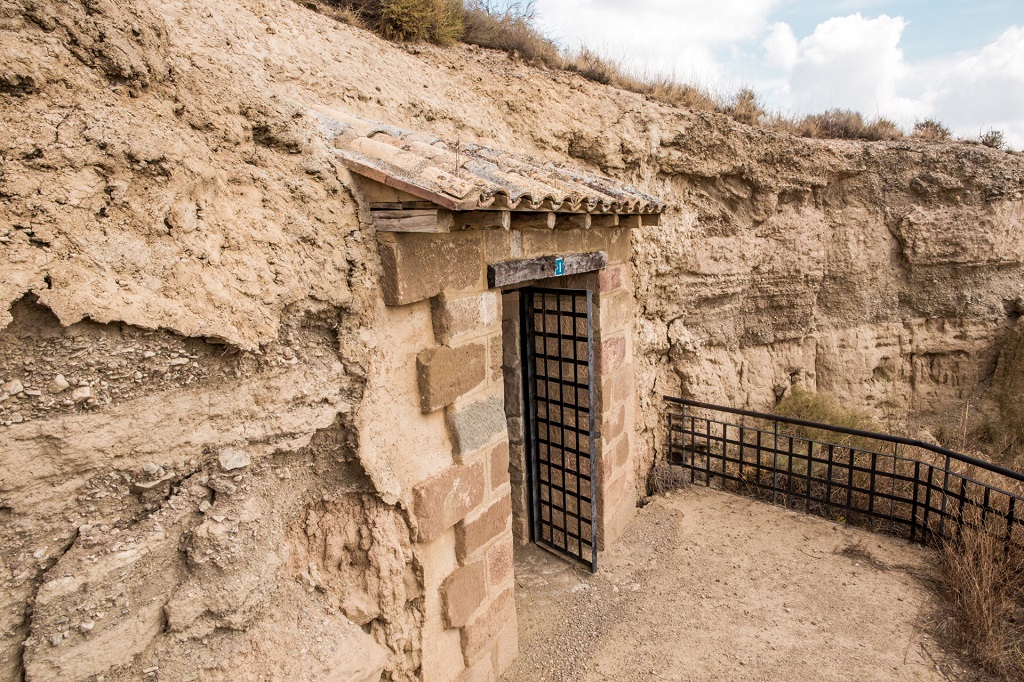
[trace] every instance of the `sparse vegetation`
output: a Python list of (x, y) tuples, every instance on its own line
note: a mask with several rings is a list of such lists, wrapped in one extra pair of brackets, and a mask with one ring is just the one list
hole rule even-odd
[(532, 0), (523, 2), (515, 1), (499, 7), (488, 0), (469, 0), (463, 7), (464, 42), (487, 48), (500, 50), (514, 55), (530, 63), (541, 64), (550, 68), (562, 68), (563, 59), (557, 45), (538, 31), (534, 26), (535, 6)]
[(981, 135), (979, 138), (981, 144), (988, 147), (1001, 150), (1006, 148), (1006, 142), (1004, 133), (1000, 130), (990, 129)]
[(951, 132), (948, 127), (933, 119), (929, 118), (922, 121), (918, 121), (914, 124), (913, 135), (916, 138), (929, 141), (945, 141), (951, 139)]
[[(1006, 680), (1024, 679), (1024, 547), (1005, 544), (1006, 522), (1001, 517), (988, 526), (968, 517), (955, 537), (941, 546), (940, 581), (942, 595), (949, 605), (949, 617), (945, 625), (950, 638), (990, 673)], [(876, 423), (866, 412), (843, 407), (829, 397), (796, 388), (775, 406), (773, 413), (782, 416), (870, 431)], [(969, 404), (965, 408), (959, 424), (950, 426), (956, 433), (947, 434), (951, 446), (962, 450), (970, 443)], [(803, 438), (823, 437), (814, 429), (787, 426), (787, 431)], [(972, 471), (970, 475), (980, 480), (987, 479), (984, 471)], [(990, 422), (982, 420), (980, 429), (990, 430), (994, 428)], [(848, 439), (843, 445), (858, 447), (868, 445), (852, 442)], [(993, 481), (993, 485), (1006, 486), (1005, 481)], [(868, 484), (866, 480), (856, 484), (864, 489)], [(900, 496), (907, 497), (909, 491), (902, 491)]]
[(1024, 551), (1018, 545), (1008, 550), (998, 534), (999, 530), (966, 526), (957, 539), (946, 544), (942, 551), (942, 585), (954, 617), (947, 624), (950, 636), (971, 654), (974, 659), (988, 671), (1006, 680), (1024, 679)]
[[(634, 73), (621, 64), (586, 47), (571, 53), (562, 51), (555, 42), (543, 34), (535, 24), (535, 4), (533, 0), (513, 0), (506, 2), (491, 0), (299, 0), (303, 4), (349, 24), (370, 29), (389, 39), (399, 41), (423, 41), (443, 45), (461, 42), (503, 51), (534, 65), (576, 72), (589, 80), (644, 95), (656, 101), (697, 111), (722, 113), (746, 125), (763, 125), (806, 138), (876, 141), (905, 139), (908, 135), (896, 123), (881, 116), (868, 121), (858, 112), (838, 108), (801, 117), (766, 114), (752, 88), (744, 87), (728, 98), (668, 77)], [(911, 136), (926, 141), (952, 140), (951, 131), (941, 123), (930, 118), (915, 123)], [(990, 130), (975, 141), (993, 148), (1007, 149), (1003, 131)]]

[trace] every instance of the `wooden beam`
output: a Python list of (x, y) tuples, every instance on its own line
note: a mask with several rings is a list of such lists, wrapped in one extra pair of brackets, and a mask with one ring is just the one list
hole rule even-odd
[(660, 222), (661, 214), (641, 214), (641, 222), (642, 226), (659, 226)]
[(556, 219), (554, 212), (516, 212), (512, 214), (512, 226), (516, 229), (551, 229), (555, 227)]
[(570, 229), (590, 229), (592, 220), (591, 214), (587, 213), (570, 214), (562, 213), (556, 215), (557, 221), (556, 227)]
[(593, 228), (610, 228), (619, 226), (620, 222), (619, 215), (615, 214), (602, 214), (600, 215), (593, 215), (591, 226)]
[(435, 203), (423, 201), (402, 201), (400, 202), (370, 202), (370, 207), (372, 211), (385, 210), (433, 210), (438, 208)]
[[(596, 271), (606, 267), (608, 260), (606, 252), (599, 251), (590, 253), (570, 254), (563, 256), (548, 256), (531, 259), (508, 261), (488, 265), (488, 285), (492, 288), (502, 287), (537, 280)], [(561, 275), (556, 275), (556, 265), (560, 258), (564, 266)]]
[(453, 214), (449, 211), (442, 209), (435, 209), (431, 210), (392, 210), (370, 211), (376, 228), (379, 232), (408, 232), (431, 233), (444, 233), (451, 232), (454, 226)]
[(641, 227), (641, 216), (635, 214), (620, 215), (620, 221), (619, 226), (631, 229), (635, 229)]
[(467, 229), (478, 229), (495, 228), (510, 229), (511, 223), (511, 212), (506, 210), (477, 211), (459, 212), (454, 214), (455, 228), (460, 230)]

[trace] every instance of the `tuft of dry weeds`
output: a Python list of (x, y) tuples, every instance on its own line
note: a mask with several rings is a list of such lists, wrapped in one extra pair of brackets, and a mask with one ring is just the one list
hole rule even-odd
[(906, 134), (892, 121), (881, 117), (868, 121), (858, 112), (841, 109), (831, 109), (819, 114), (811, 114), (799, 119), (776, 115), (771, 120), (772, 127), (803, 137), (814, 138), (877, 141), (902, 139)]
[(913, 137), (928, 141), (946, 141), (950, 139), (952, 134), (949, 128), (934, 119), (929, 118), (922, 121), (915, 122), (913, 130)]
[(973, 657), (986, 671), (1008, 681), (1024, 679), (1024, 549), (1014, 545), (1008, 550), (997, 529), (965, 525), (959, 537), (946, 543), (941, 552), (941, 585), (948, 600), (953, 617), (947, 624), (949, 635)]
[(563, 68), (563, 59), (558, 46), (535, 27), (535, 4), (532, 0), (507, 2), (499, 5), (488, 0), (470, 0), (464, 5), (462, 18), (465, 30), (462, 40), (466, 43), (503, 51), (520, 58), (529, 63), (554, 68)]
[(684, 468), (663, 463), (654, 465), (648, 474), (646, 484), (647, 496), (664, 494), (687, 487), (689, 483)]

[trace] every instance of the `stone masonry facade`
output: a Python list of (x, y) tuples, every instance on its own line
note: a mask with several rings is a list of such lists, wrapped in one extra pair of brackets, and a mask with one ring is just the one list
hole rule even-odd
[(515, 544), (528, 538), (525, 510), (525, 464), (522, 421), (522, 388), (516, 332), (509, 333), (519, 314), (514, 297), (487, 287), (487, 264), (570, 253), (606, 252), (609, 264), (605, 270), (530, 283), (589, 289), (594, 292), (596, 417), (601, 436), (597, 443), (599, 547), (606, 547), (617, 538), (635, 510), (636, 485), (631, 444), (634, 413), (631, 325), (630, 240), (629, 225), (584, 229), (474, 229), (441, 233), (378, 233), (383, 269), (385, 301), (390, 307), (429, 303), (434, 345), (410, 350), (409, 361), (415, 363), (420, 408), (425, 418), (441, 413), (451, 451), (450, 466), (412, 487), (410, 503), (426, 590), (437, 589), (436, 599), (427, 598), (423, 637), (424, 645), (423, 680), (496, 681), (518, 654), (513, 557)]

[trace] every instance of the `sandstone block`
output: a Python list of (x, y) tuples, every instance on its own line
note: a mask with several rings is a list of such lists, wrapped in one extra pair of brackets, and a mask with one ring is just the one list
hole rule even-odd
[(506, 424), (503, 395), (496, 392), (483, 399), (460, 406), (449, 407), (446, 415), (448, 425), (456, 456), (460, 458), (479, 450), (498, 435), (506, 432)]
[(470, 618), (483, 602), (487, 595), (487, 584), (485, 566), (484, 561), (480, 561), (456, 569), (441, 585), (441, 595), (445, 625), (449, 628), (458, 628), (467, 624)]
[(490, 481), (492, 490), (499, 488), (509, 482), (510, 452), (508, 441), (502, 441), (493, 447), (490, 454)]
[(517, 623), (514, 618), (512, 621), (507, 623), (498, 636), (494, 650), (493, 665), (495, 675), (499, 677), (510, 668), (519, 652), (518, 641), (518, 630)]
[(606, 407), (602, 416), (601, 433), (603, 442), (610, 442), (616, 439), (624, 432), (626, 420), (626, 406), (624, 403), (615, 408), (611, 409)]
[(630, 230), (624, 227), (610, 229), (609, 242), (607, 252), (610, 264), (624, 263), (628, 264), (630, 260), (632, 253)]
[(485, 292), (464, 296), (442, 294), (433, 298), (431, 302), (432, 321), (435, 337), (439, 343), (450, 345), (460, 339), (476, 336), (499, 324), (501, 300), (497, 292), (485, 291)]
[(496, 678), (493, 672), (493, 658), (484, 656), (473, 665), (465, 668), (461, 674), (457, 677), (457, 682), (494, 682)]
[(602, 377), (600, 387), (600, 398), (602, 409), (624, 402), (630, 403), (634, 400), (635, 382), (634, 370), (632, 363), (627, 363), (611, 374)]
[(382, 267), (382, 289), (385, 302), (389, 305), (402, 305), (427, 299), (443, 292), (453, 292), (485, 289), (482, 235), (480, 231), (467, 231), (458, 233), (434, 234), (377, 234)]
[(629, 280), (628, 265), (609, 266), (599, 271), (598, 276), (598, 286), (601, 293), (610, 292), (623, 289)]
[(485, 229), (483, 232), (483, 256), (488, 263), (495, 263), (515, 258), (514, 251), (514, 241), (516, 233), (510, 230), (504, 229)]
[(616, 290), (616, 291), (600, 294), (600, 327), (603, 335), (609, 335), (614, 332), (625, 330), (631, 325), (632, 313), (632, 297), (631, 292), (624, 290)]
[(488, 569), (488, 584), (492, 593), (499, 591), (512, 581), (514, 570), (514, 560), (513, 541), (510, 533), (507, 537), (496, 544), (487, 551), (486, 558)]
[(503, 364), (503, 342), (502, 335), (499, 333), (491, 337), (488, 342), (489, 350), (489, 359), (490, 381), (497, 382), (502, 380), (503, 372), (502, 368)]
[(418, 541), (427, 542), (435, 539), (462, 519), (482, 502), (486, 485), (483, 462), (478, 462), (471, 465), (450, 467), (439, 474), (413, 488), (413, 509), (418, 528)]
[(594, 228), (585, 230), (575, 229), (571, 230), (555, 229), (557, 249), (559, 253), (589, 253), (606, 250), (608, 245), (607, 234), (608, 230), (604, 228)]
[(596, 356), (598, 373), (603, 376), (612, 373), (623, 365), (626, 357), (626, 337), (621, 333), (614, 336), (603, 338), (596, 348)]
[(456, 527), (456, 554), (461, 564), (469, 557), (507, 531), (511, 516), (511, 495), (507, 493), (485, 509), (471, 518), (467, 518), (458, 523)]
[(435, 411), (453, 403), (460, 397), (468, 393), (481, 384), (486, 378), (486, 349), (482, 344), (474, 343), (454, 348), (443, 346), (421, 352), (417, 357), (417, 372), (421, 401), (421, 408), (424, 413)]
[(552, 255), (558, 252), (557, 238), (554, 230), (548, 229), (528, 229), (522, 231), (522, 252), (524, 258), (533, 258), (541, 256)]
[(497, 597), (474, 616), (468, 624), (461, 629), (461, 641), (464, 658), (468, 665), (477, 662), (482, 654), (490, 652), (490, 647), (506, 624), (515, 619), (515, 606), (512, 587)]

